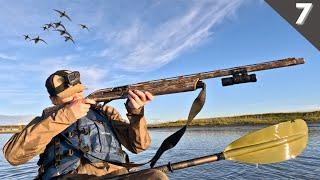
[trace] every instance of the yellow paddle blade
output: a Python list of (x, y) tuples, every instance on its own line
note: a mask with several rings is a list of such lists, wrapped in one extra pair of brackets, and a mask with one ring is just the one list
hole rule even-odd
[(246, 163), (263, 164), (280, 162), (294, 158), (302, 152), (306, 146), (308, 139), (308, 129), (307, 125), (305, 121), (301, 119), (297, 119), (297, 120), (280, 123), (248, 134), (233, 142), (228, 146), (226, 148), (223, 153), (226, 160), (233, 160)]

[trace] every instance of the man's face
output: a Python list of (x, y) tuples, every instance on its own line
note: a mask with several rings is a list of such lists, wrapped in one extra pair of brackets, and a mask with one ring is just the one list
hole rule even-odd
[(65, 98), (57, 97), (50, 97), (51, 100), (54, 105), (61, 105), (69, 102), (75, 99), (83, 99), (84, 97), (83, 92), (78, 92), (80, 93), (76, 93), (71, 96)]

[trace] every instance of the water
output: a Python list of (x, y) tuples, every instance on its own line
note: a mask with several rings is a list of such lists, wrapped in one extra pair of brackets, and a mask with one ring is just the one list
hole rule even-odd
[[(280, 163), (267, 165), (251, 165), (238, 163), (230, 161), (221, 161), (177, 171), (168, 173), (169, 179), (186, 179), (190, 180), (207, 179), (281, 179), (320, 179), (320, 152), (319, 148), (320, 140), (320, 124), (309, 125), (309, 140), (308, 145), (304, 152), (298, 157), (292, 160)], [(247, 133), (262, 128), (262, 126), (235, 126), (231, 127), (213, 127), (189, 128), (184, 136), (175, 148), (166, 152), (156, 165), (162, 165), (170, 162), (175, 162), (188, 159), (220, 152), (230, 143)], [(0, 176), (4, 179), (31, 179), (37, 175), (37, 167), (36, 163), (38, 158), (34, 158), (29, 162), (23, 165), (15, 167), (7, 163), (1, 152), (0, 159)], [(148, 150), (137, 155), (129, 153), (132, 161), (139, 162), (149, 160), (153, 155), (165, 137), (174, 132), (177, 129), (155, 129), (150, 131), (153, 141), (151, 146)], [(5, 134), (0, 135), (0, 146), (2, 147), (11, 135)]]

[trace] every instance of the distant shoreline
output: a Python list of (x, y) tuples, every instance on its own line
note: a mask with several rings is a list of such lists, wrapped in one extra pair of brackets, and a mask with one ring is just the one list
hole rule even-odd
[[(190, 125), (190, 126), (195, 127), (199, 127), (222, 126), (230, 126), (253, 125), (263, 125), (276, 124), (282, 122), (298, 119), (303, 119), (309, 123), (315, 123), (320, 122), (320, 111), (314, 111), (310, 112), (300, 112), (278, 113), (270, 113), (260, 114), (244, 115), (228, 117), (205, 118), (198, 119), (194, 119)], [(147, 128), (169, 128), (180, 127), (186, 124), (186, 120), (177, 120), (179, 121), (168, 122), (156, 124), (149, 124)]]
[[(192, 127), (201, 127), (224, 126), (236, 126), (259, 125), (265, 125), (276, 124), (282, 122), (298, 119), (304, 119), (308, 123), (320, 123), (320, 111), (314, 111), (310, 112), (300, 112), (278, 113), (271, 113), (259, 114), (245, 115), (226, 117), (204, 118), (198, 119), (194, 119), (190, 125)], [(167, 122), (156, 124), (148, 124), (148, 128), (152, 129), (163, 128), (174, 128), (184, 126), (187, 120), (179, 120), (177, 121)], [(21, 131), (26, 125), (0, 125), (0, 134), (15, 133)]]

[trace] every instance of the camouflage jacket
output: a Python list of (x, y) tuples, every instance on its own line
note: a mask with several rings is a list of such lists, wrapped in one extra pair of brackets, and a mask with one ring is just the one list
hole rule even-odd
[[(11, 165), (19, 165), (25, 163), (34, 157), (40, 154), (45, 150), (46, 146), (51, 140), (55, 136), (63, 131), (77, 120), (71, 110), (66, 107), (56, 106), (54, 107), (48, 108), (43, 111), (42, 116), (36, 117), (19, 133), (14, 134), (4, 146), (3, 150), (5, 157)], [(147, 125), (143, 108), (136, 110), (127, 109), (128, 111), (127, 115), (129, 123), (122, 119), (118, 111), (112, 107), (108, 106), (98, 108), (100, 111), (111, 120), (111, 123), (120, 142), (125, 148), (134, 153), (138, 153), (147, 149), (151, 143), (151, 139), (147, 130)], [(124, 167), (114, 165), (109, 163), (107, 168), (102, 168), (106, 165), (103, 163), (97, 163), (95, 164), (81, 164), (77, 169), (77, 174), (84, 174), (100, 176), (108, 174), (115, 171), (120, 171), (124, 169)]]

